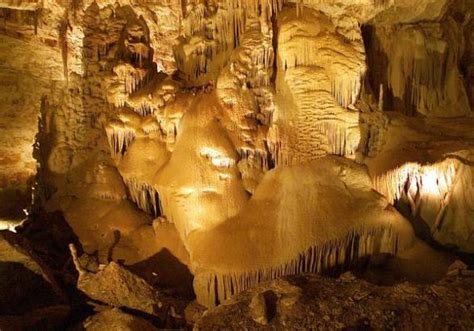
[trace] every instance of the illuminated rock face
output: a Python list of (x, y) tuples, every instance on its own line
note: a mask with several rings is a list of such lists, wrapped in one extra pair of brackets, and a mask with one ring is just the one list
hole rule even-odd
[[(474, 247), (472, 238), (473, 226), (472, 221), (473, 215), (471, 207), (474, 201), (472, 175), (472, 167), (457, 159), (448, 157), (447, 159), (432, 165), (406, 164), (402, 167), (391, 171), (375, 180), (375, 188), (380, 192), (393, 199), (392, 201), (406, 206), (410, 214), (408, 217), (418, 218), (429, 227), (429, 234), (438, 241), (460, 247), (466, 251), (472, 252)], [(467, 163), (471, 162), (472, 156), (462, 159)], [(392, 196), (393, 192), (397, 196)]]
[(165, 248), (190, 268), (195, 277), (195, 291), (199, 301), (209, 307), (263, 280), (304, 272), (319, 272), (337, 265), (349, 265), (358, 258), (377, 253), (394, 254), (410, 246), (414, 235), (410, 223), (390, 205), (396, 205), (409, 220), (429, 225), (431, 238), (473, 253), (472, 96), (472, 15), (472, 7), (467, 0), (448, 6), (446, 1), (425, 0), (415, 4), (409, 0), (311, 1), (295, 2), (225, 1), (206, 2), (142, 1), (74, 1), (68, 6), (45, 0), (38, 12), (29, 1), (0, 2), (0, 55), (1, 99), (0, 120), (2, 128), (0, 156), (2, 188), (27, 189), (27, 180), (37, 172), (34, 195), (35, 207), (62, 211), (88, 254), (97, 251), (102, 263), (111, 258), (130, 264), (144, 261)]
[(277, 74), (276, 90), (277, 88), (276, 109), (274, 115), (274, 123), (271, 128), (270, 148), (275, 156), (276, 164), (288, 164), (315, 159), (328, 154), (332, 154), (349, 157), (354, 157), (359, 142), (358, 113), (354, 106), (358, 98), (365, 70), (365, 59), (362, 41), (357, 21), (347, 22), (353, 26), (345, 26), (347, 34), (342, 34), (335, 23), (325, 16), (313, 10), (307, 10), (297, 16), (294, 10), (285, 10), (279, 17), (278, 35)]
[[(58, 98), (64, 82), (62, 71), (60, 51), (43, 45), (32, 45), (7, 36), (1, 36), (0, 51), (0, 101), (1, 105), (0, 128), (0, 218), (8, 218), (15, 219), (24, 217), (22, 209), (27, 207), (31, 200), (31, 188), (36, 170), (36, 163), (32, 153), (38, 126), (37, 119), (39, 115), (42, 102), (46, 102), (43, 96), (48, 93), (50, 98), (47, 102), (52, 98)], [(56, 91), (51, 86), (57, 86)]]
[(457, 247), (466, 252), (473, 252), (473, 222), (472, 206), (474, 202), (472, 176), (473, 171), (471, 142), (473, 137), (471, 128), (473, 124), (471, 119), (448, 121), (444, 119), (408, 119), (396, 114), (390, 115), (384, 143), (374, 155), (366, 159), (375, 189), (387, 197), (392, 204), (396, 204), (406, 217), (412, 221), (418, 234), (426, 239), (434, 239), (448, 246)]

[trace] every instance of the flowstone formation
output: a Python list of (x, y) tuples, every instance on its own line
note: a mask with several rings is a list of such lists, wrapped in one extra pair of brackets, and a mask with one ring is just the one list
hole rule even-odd
[[(437, 265), (427, 274), (445, 275), (448, 263), (419, 242), (421, 238), (438, 249), (459, 253), (464, 257), (474, 254), (474, 126), (473, 107), (474, 7), (471, 1), (425, 0), (344, 0), (262, 1), (255, 0), (121, 1), (40, 1), (0, 0), (0, 102), (1, 151), (0, 160), (0, 230), (25, 231), (30, 241), (38, 242), (32, 229), (40, 222), (47, 229), (48, 218), (63, 219), (78, 238), (71, 248), (79, 278), (75, 286), (98, 305), (113, 306), (88, 319), (84, 326), (99, 329), (116, 315), (118, 325), (141, 325), (145, 328), (182, 326), (184, 309), (169, 297), (195, 296), (199, 304), (211, 308), (259, 284), (292, 275), (329, 272), (359, 267), (369, 259), (399, 256), (413, 264), (424, 259)], [(255, 309), (269, 298), (259, 297), (251, 302)], [(71, 269), (73, 263), (64, 261), (63, 269)], [(59, 244), (68, 253), (65, 239)]]

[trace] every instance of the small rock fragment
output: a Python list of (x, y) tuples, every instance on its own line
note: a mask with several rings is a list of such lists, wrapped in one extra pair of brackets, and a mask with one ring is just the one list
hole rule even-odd
[(92, 331), (102, 331), (109, 330), (126, 331), (131, 330), (150, 331), (159, 330), (145, 319), (125, 313), (117, 308), (113, 308), (101, 312), (94, 315), (90, 317), (85, 321), (83, 325), (85, 330)]
[(201, 305), (195, 301), (194, 301), (187, 305), (184, 311), (184, 313), (185, 319), (187, 323), (192, 325), (196, 323), (197, 319), (198, 321), (204, 313), (207, 309), (207, 308)]
[(268, 323), (267, 310), (266, 301), (264, 296), (263, 293), (257, 293), (252, 299), (249, 306), (252, 319), (256, 322), (263, 325), (267, 325)]
[(448, 268), (447, 275), (450, 276), (455, 276), (459, 275), (465, 270), (468, 268), (466, 264), (460, 260), (455, 260)]
[(340, 275), (339, 279), (343, 281), (348, 282), (352, 281), (356, 279), (356, 277), (352, 272), (348, 271)]
[(249, 305), (251, 317), (256, 322), (263, 325), (266, 325), (272, 321), (276, 314), (277, 310), (277, 303), (279, 299), (275, 292), (272, 290), (268, 290), (263, 292), (256, 294), (252, 299)]

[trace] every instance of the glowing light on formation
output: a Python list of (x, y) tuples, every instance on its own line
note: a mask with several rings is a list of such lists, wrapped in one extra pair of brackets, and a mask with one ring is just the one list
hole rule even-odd
[(400, 199), (404, 191), (408, 193), (413, 197), (418, 191), (421, 196), (426, 195), (438, 195), (442, 197), (446, 196), (452, 187), (456, 176), (456, 169), (455, 162), (451, 160), (447, 160), (433, 165), (422, 165), (418, 163), (408, 163), (400, 167), (375, 178), (374, 181), (374, 188), (386, 197), (391, 204)]
[(430, 194), (437, 194), (439, 193), (439, 189), (438, 185), (439, 185), (437, 169), (429, 168), (424, 171), (422, 171), (421, 178), (421, 183), (423, 191)]
[(220, 153), (220, 152), (208, 147), (204, 147), (203, 149), (202, 147), (200, 154), (204, 157), (208, 158), (214, 166), (219, 167), (225, 167), (227, 168), (235, 165), (235, 160), (231, 158), (225, 156)]

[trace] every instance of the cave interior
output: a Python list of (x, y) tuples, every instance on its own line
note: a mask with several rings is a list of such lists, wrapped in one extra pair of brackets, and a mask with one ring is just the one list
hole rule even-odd
[(474, 1), (465, 0), (0, 0), (0, 330), (155, 330), (161, 328), (207, 330), (230, 329), (442, 329), (473, 330), (474, 319)]

